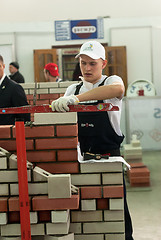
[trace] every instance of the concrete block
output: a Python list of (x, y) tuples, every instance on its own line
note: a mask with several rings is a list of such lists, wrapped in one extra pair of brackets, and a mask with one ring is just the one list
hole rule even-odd
[(124, 211), (122, 210), (117, 210), (119, 211), (115, 210), (117, 211), (113, 210), (113, 211), (108, 210), (104, 210), (104, 220), (107, 221), (124, 221)]
[(71, 180), (72, 184), (76, 185), (77, 186), (93, 185), (100, 185), (101, 183), (101, 174), (75, 174), (77, 175), (72, 174), (71, 176)]
[(68, 210), (62, 211), (51, 211), (51, 222), (54, 223), (67, 223), (69, 216), (69, 208)]
[(97, 233), (95, 234), (100, 233), (124, 233), (125, 229), (124, 226), (124, 222), (97, 222), (93, 223), (83, 223), (83, 233)]
[(30, 212), (30, 223), (33, 224), (37, 224), (38, 222), (38, 216), (37, 212)]
[(71, 81), (63, 81), (65, 82), (60, 82), (58, 83), (60, 88), (65, 87), (66, 88), (71, 85), (74, 84), (76, 84), (80, 82), (81, 81), (73, 81), (75, 82)]
[(105, 240), (125, 240), (125, 234), (124, 233), (122, 234), (105, 234)]
[(141, 155), (142, 151), (142, 147), (141, 146), (135, 147), (131, 145), (133, 144), (124, 144), (123, 147), (124, 154), (135, 154), (137, 151), (138, 155), (140, 153)]
[(37, 89), (37, 94), (48, 94), (49, 92), (48, 88), (39, 88), (41, 89)]
[(69, 232), (74, 232), (74, 234), (81, 234), (82, 232), (82, 223), (70, 223)]
[[(9, 158), (9, 168), (12, 169), (17, 169), (17, 156), (14, 154), (12, 154)], [(31, 162), (27, 161), (27, 168), (29, 169), (33, 169), (33, 164)]]
[(7, 169), (7, 158), (5, 155), (4, 157), (2, 152), (0, 152), (0, 169)]
[(6, 225), (7, 223), (7, 213), (0, 213), (0, 225)]
[(74, 240), (75, 238), (74, 237), (74, 233), (71, 233), (66, 235), (60, 236), (44, 236), (44, 240)]
[(39, 88), (58, 88), (59, 84), (56, 82), (43, 82), (39, 83)]
[(103, 172), (102, 177), (103, 184), (113, 185), (118, 184), (123, 184), (123, 174), (121, 173), (104, 173)]
[(45, 234), (45, 225), (43, 224), (31, 224), (31, 235), (34, 236), (32, 235), (37, 235), (44, 236)]
[(21, 240), (21, 237), (0, 237), (0, 240)]
[[(79, 235), (75, 235), (74, 240), (104, 240), (104, 234), (93, 234), (87, 235), (85, 234), (81, 235), (83, 234)], [(115, 240), (117, 240), (116, 238)]]
[(124, 201), (121, 197), (121, 199), (109, 199), (109, 202), (110, 210), (123, 210), (124, 208)]
[(8, 196), (9, 195), (9, 191), (8, 184), (1, 184), (0, 182), (0, 196)]
[[(2, 225), (1, 228), (1, 236), (7, 236), (5, 237), (14, 236), (21, 236), (21, 229), (20, 224), (9, 224), (5, 225)], [(34, 235), (38, 235), (42, 236), (45, 235), (45, 228), (44, 224), (34, 224), (32, 225), (31, 223), (31, 233), (32, 237)]]
[(21, 236), (21, 233), (20, 224), (9, 224), (5, 225), (2, 225), (1, 228), (1, 236), (7, 236), (5, 237), (12, 236)]
[[(48, 193), (48, 184), (46, 183), (28, 183), (28, 191), (30, 195), (40, 195), (44, 194), (43, 195)], [(15, 195), (14, 196), (19, 194), (18, 188), (18, 184), (12, 184), (11, 182), (10, 187), (10, 191), (11, 195)]]
[(59, 234), (63, 235), (61, 234), (68, 234), (69, 232), (70, 218), (67, 219), (69, 220), (65, 223), (47, 223), (46, 225), (46, 229), (47, 235), (52, 235), (52, 234), (54, 235)]
[(52, 112), (54, 113), (35, 113), (34, 116), (34, 123), (35, 125), (50, 124), (64, 124), (73, 123), (77, 123), (77, 114), (76, 112), (72, 112), (60, 113)]
[[(18, 171), (16, 170), (2, 170), (4, 171), (0, 171), (0, 182), (8, 182), (6, 183), (11, 182), (18, 182)], [(31, 170), (28, 170), (27, 173), (28, 177), (28, 181), (31, 181)]]
[(8, 157), (12, 154), (10, 153), (6, 150), (4, 148), (0, 147), (1, 156), (6, 156)]
[(69, 174), (55, 174), (53, 175), (48, 177), (48, 197), (51, 198), (71, 198), (71, 175)]
[(94, 199), (90, 199), (92, 200), (81, 200), (81, 207), (82, 211), (96, 211), (96, 200)]
[[(31, 89), (31, 88), (34, 89), (35, 88), (35, 83), (21, 83), (21, 85), (24, 89)], [(38, 84), (37, 84), (38, 85)], [(37, 87), (38, 87), (38, 86)]]
[(43, 169), (36, 166), (33, 170), (33, 180), (38, 182), (41, 181), (41, 182), (44, 181), (48, 181), (48, 176), (52, 175), (52, 174), (48, 172)]
[(74, 222), (96, 222), (103, 221), (103, 212), (101, 211), (87, 211), (89, 212), (85, 211), (71, 211), (71, 220), (72, 224)]
[(49, 93), (54, 94), (58, 93), (63, 94), (66, 92), (66, 88), (50, 88), (49, 91)]
[(102, 162), (96, 162), (92, 163), (84, 163), (80, 164), (81, 173), (92, 173), (113, 172), (122, 172), (122, 163), (120, 162), (106, 162), (108, 163)]

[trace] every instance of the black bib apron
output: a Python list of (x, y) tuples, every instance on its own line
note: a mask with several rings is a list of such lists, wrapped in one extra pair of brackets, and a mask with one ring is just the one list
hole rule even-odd
[[(124, 136), (118, 136), (111, 125), (107, 112), (79, 112), (78, 115), (78, 139), (80, 143), (80, 145), (81, 153), (86, 152), (94, 153), (105, 154), (109, 153), (112, 157), (112, 155), (119, 156), (120, 154), (119, 148), (124, 138)], [(81, 82), (76, 88), (75, 95), (79, 94), (80, 88), (82, 87), (83, 83)], [(93, 103), (92, 104), (92, 105), (96, 105), (99, 103), (103, 103), (102, 99), (101, 101), (97, 101)], [(101, 84), (97, 87), (104, 85), (105, 78)], [(92, 103), (85, 103), (86, 105), (90, 105)]]

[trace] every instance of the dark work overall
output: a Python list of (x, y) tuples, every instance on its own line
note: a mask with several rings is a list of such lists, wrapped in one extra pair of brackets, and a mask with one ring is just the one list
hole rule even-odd
[[(124, 136), (118, 136), (111, 125), (107, 112), (78, 112), (78, 141), (79, 139), (81, 153), (90, 152), (90, 153), (99, 154), (107, 154), (111, 156), (120, 156), (120, 145), (122, 142), (124, 138)], [(124, 178), (123, 177), (124, 187), (124, 196), (125, 228), (125, 232), (126, 240), (133, 240), (132, 235), (132, 225), (130, 216), (126, 200), (126, 190)], [(83, 83), (79, 83), (76, 87), (75, 95), (78, 95), (81, 87), (82, 87)], [(104, 102), (101, 100), (102, 101), (97, 101), (93, 103), (92, 103), (92, 105)], [(102, 83), (97, 87), (104, 85), (106, 78), (102, 81)], [(85, 103), (87, 104), (91, 104), (91, 103)]]

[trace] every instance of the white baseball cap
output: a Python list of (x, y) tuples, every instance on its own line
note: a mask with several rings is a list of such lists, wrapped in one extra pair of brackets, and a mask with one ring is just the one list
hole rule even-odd
[(92, 58), (93, 59), (97, 59), (101, 58), (101, 59), (105, 60), (105, 47), (104, 49), (103, 45), (96, 41), (89, 41), (85, 43), (81, 46), (80, 51), (80, 53), (76, 55), (75, 59), (76, 58), (77, 58), (82, 54), (86, 55)]

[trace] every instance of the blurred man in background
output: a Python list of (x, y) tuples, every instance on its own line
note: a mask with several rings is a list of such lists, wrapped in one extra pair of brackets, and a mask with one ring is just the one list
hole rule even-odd
[[(3, 62), (3, 58), (0, 54), (0, 108), (18, 107), (21, 106), (28, 105), (27, 99), (25, 94), (24, 90), (20, 84), (18, 84), (12, 80), (7, 77), (4, 71), (5, 67), (4, 60)], [(0, 117), (0, 125), (14, 125), (15, 123), (15, 119), (17, 118), (24, 120), (24, 122), (29, 121), (30, 121), (30, 114), (1, 114)]]
[(25, 81), (24, 77), (23, 76), (19, 71), (19, 64), (16, 62), (11, 62), (9, 65), (9, 70), (11, 74), (11, 75), (8, 76), (13, 80), (18, 83), (24, 83)]
[(59, 72), (57, 64), (53, 63), (49, 63), (45, 65), (44, 69), (44, 73), (45, 79), (49, 82), (58, 82), (62, 81), (59, 77)]

